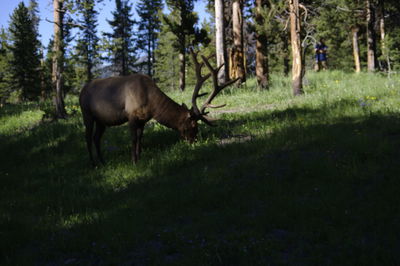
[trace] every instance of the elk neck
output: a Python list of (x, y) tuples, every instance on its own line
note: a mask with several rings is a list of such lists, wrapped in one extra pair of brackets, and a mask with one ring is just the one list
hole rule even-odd
[(153, 118), (161, 124), (170, 128), (178, 130), (186, 118), (188, 113), (186, 109), (172, 100), (168, 96), (164, 94), (158, 101), (153, 113)]

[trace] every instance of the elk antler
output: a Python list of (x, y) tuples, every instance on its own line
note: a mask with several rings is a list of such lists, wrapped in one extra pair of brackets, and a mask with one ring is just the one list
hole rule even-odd
[[(197, 54), (192, 49), (190, 50), (195, 67), (196, 77), (197, 81), (195, 87), (192, 98), (192, 102), (193, 110), (198, 119), (202, 120), (202, 121), (211, 126), (215, 126), (212, 122), (216, 120), (207, 116), (206, 108), (220, 108), (225, 106), (227, 104), (217, 105), (212, 105), (211, 102), (219, 92), (220, 92), (226, 87), (236, 82), (239, 78), (232, 80), (230, 80), (220, 85), (218, 82), (218, 73), (225, 64), (221, 64), (218, 68), (213, 68), (209, 62), (209, 58), (215, 57), (212, 55), (208, 57), (201, 55), (203, 62), (199, 63), (197, 59)], [(204, 82), (212, 75), (213, 84), (214, 88), (200, 109), (198, 108), (197, 103), (197, 98), (207, 95), (207, 93), (203, 93), (199, 94), (200, 89)], [(204, 65), (204, 63), (211, 72), (205, 76), (201, 76), (201, 70)]]

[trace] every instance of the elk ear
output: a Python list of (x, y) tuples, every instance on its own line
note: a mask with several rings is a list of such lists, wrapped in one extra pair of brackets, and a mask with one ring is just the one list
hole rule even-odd
[(185, 109), (189, 109), (188, 108), (185, 103), (182, 103), (182, 107), (184, 107)]

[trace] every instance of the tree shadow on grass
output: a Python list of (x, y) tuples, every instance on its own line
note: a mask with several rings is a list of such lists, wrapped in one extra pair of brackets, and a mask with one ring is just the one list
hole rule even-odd
[[(191, 146), (177, 141), (177, 135), (169, 130), (154, 130), (149, 127), (145, 134), (146, 155), (137, 166), (132, 166), (125, 151), (109, 154), (109, 158), (116, 156), (105, 167), (92, 170), (87, 167), (86, 152), (81, 129), (68, 122), (35, 128), (31, 133), (15, 137), (1, 143), (3, 153), (0, 157), (10, 175), (2, 180), (2, 239), (12, 239), (2, 244), (4, 262), (11, 263), (57, 264), (202, 265), (245, 265), (288, 264), (310, 265), (333, 264), (398, 264), (397, 251), (399, 247), (398, 166), (400, 142), (399, 116), (374, 115), (330, 124), (319, 123), (305, 126), (291, 125), (248, 142), (220, 146), (213, 142)], [(309, 115), (317, 110), (295, 109), (291, 111), (261, 113), (222, 122), (220, 133), (228, 122), (232, 128), (254, 121), (267, 123), (274, 117), (283, 122), (294, 118), (296, 114)], [(129, 146), (125, 127), (110, 131), (110, 139), (118, 144)]]

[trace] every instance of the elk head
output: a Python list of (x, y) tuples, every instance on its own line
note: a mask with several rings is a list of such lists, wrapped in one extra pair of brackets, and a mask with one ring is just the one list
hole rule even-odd
[[(206, 124), (210, 126), (215, 126), (214, 122), (217, 120), (208, 116), (207, 108), (220, 108), (225, 106), (227, 104), (217, 105), (212, 105), (211, 103), (214, 98), (226, 87), (236, 82), (239, 79), (230, 80), (222, 84), (219, 84), (218, 79), (218, 74), (224, 64), (223, 64), (216, 68), (213, 68), (209, 62), (209, 58), (215, 57), (212, 55), (208, 58), (202, 55), (202, 60), (201, 64), (198, 60), (198, 53), (193, 51), (193, 49), (190, 49), (190, 54), (191, 54), (194, 65), (196, 77), (196, 82), (192, 97), (192, 108), (188, 109), (184, 104), (183, 107), (187, 109), (188, 113), (186, 120), (182, 124), (182, 129), (179, 130), (183, 139), (187, 140), (191, 143), (195, 141), (196, 139), (198, 129), (198, 125), (197, 121), (201, 120)], [(212, 76), (213, 88), (205, 101), (199, 109), (197, 103), (197, 99), (208, 94), (206, 93), (199, 93), (205, 81)], [(204, 65), (209, 69), (210, 73), (203, 76), (201, 72)]]
[(182, 108), (184, 108), (184, 115), (185, 113), (183, 120), (180, 124), (178, 130), (179, 131), (182, 138), (190, 143), (196, 142), (197, 138), (198, 128), (197, 117), (194, 113), (192, 108), (190, 109), (184, 104), (182, 104)]

